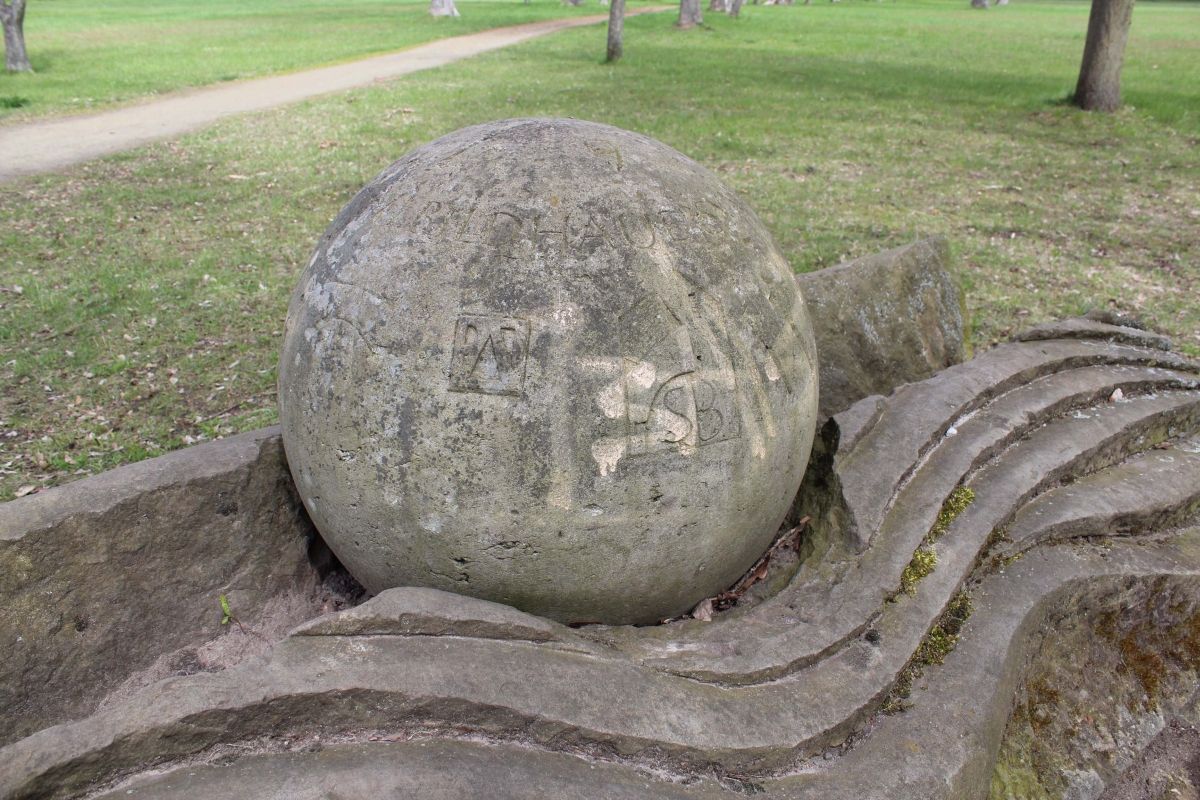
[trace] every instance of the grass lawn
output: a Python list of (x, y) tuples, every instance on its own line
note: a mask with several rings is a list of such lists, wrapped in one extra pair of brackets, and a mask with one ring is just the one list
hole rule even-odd
[(968, 293), (975, 346), (984, 347), (1035, 321), (1101, 306), (1138, 311), (1194, 356), (1200, 349), (1200, 4), (1140, 3), (1135, 12), (1125, 78), (1127, 110), (1108, 116), (1079, 113), (1061, 103), (1076, 77), (1088, 10), (1085, 2), (1021, 2), (980, 13), (961, 0), (818, 3), (808, 6), (747, 6), (740, 21), (709, 14), (705, 29), (676, 32), (671, 14), (641, 16), (627, 23), (627, 58), (616, 67), (602, 66), (603, 26), (570, 31), (405, 79), (268, 113), (226, 120), (198, 134), (45, 177), (0, 187), (0, 498), (11, 498), (20, 487), (49, 485), (189, 443), (273, 423), (276, 361), (287, 300), (318, 236), (344, 203), (388, 163), (417, 145), (468, 123), (511, 116), (566, 115), (605, 121), (653, 135), (707, 164), (743, 193), (766, 221), (797, 270), (811, 270), (934, 233), (949, 237)]
[(178, 89), (305, 68), (397, 50), (439, 38), (550, 18), (601, 13), (595, 5), (573, 7), (556, 0), (461, 0), (459, 18), (433, 18), (426, 0), (155, 0), (31, 0), (24, 28), (35, 76), (0, 73), (0, 124), (53, 114), (87, 111), (130, 99)]

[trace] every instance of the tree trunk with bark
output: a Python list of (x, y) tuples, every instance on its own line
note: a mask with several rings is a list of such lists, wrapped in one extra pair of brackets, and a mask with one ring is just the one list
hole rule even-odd
[(430, 7), (430, 14), (436, 17), (456, 17), (460, 16), (455, 4), (454, 0), (431, 0)]
[(6, 70), (10, 72), (33, 72), (25, 47), (23, 28), (26, 0), (0, 0), (0, 24), (2, 24), (4, 37)]
[(606, 62), (611, 63), (615, 62), (623, 56), (623, 26), (626, 0), (611, 0), (608, 25)]
[(971, 7), (979, 9), (985, 9), (989, 8), (989, 4), (988, 0), (971, 0)]
[(731, 17), (736, 18), (740, 15), (740, 10), (743, 4), (744, 0), (732, 0), (729, 7), (728, 13)]
[(1135, 0), (1093, 0), (1090, 15), (1084, 54), (1073, 102), (1082, 109), (1109, 112), (1117, 110), (1120, 106), (1120, 75)]
[(727, 7), (726, 0), (710, 0), (708, 11), (713, 12), (723, 12), (727, 11)]
[(702, 23), (702, 14), (700, 4), (700, 0), (681, 0), (678, 23), (678, 27), (686, 29), (693, 27)]

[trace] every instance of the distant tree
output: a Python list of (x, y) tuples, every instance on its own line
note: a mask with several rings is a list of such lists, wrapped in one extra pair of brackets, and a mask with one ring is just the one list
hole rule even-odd
[(617, 61), (623, 56), (623, 25), (625, 9), (625, 0), (611, 0), (609, 12), (607, 39), (606, 62), (612, 63)]
[(1091, 8), (1084, 52), (1079, 76), (1073, 99), (1074, 104), (1083, 109), (1108, 112), (1114, 111), (1120, 107), (1120, 75), (1135, 0), (1093, 0)]
[(693, 27), (702, 23), (702, 16), (700, 0), (681, 0), (678, 24), (679, 27), (684, 29)]
[(10, 72), (31, 72), (32, 68), (25, 47), (23, 28), (26, 0), (0, 0), (0, 23), (3, 27), (5, 50), (5, 60), (6, 70)]
[(454, 0), (431, 0), (430, 5), (430, 14), (436, 17), (449, 16), (456, 17), (460, 16), (455, 4)]
[(710, 0), (709, 6), (708, 10), (712, 12), (723, 12), (727, 11), (727, 5), (726, 0)]
[(971, 7), (974, 8), (985, 9), (989, 8), (989, 0), (971, 0)]
[(728, 11), (729, 16), (736, 18), (738, 17), (744, 0), (731, 0)]

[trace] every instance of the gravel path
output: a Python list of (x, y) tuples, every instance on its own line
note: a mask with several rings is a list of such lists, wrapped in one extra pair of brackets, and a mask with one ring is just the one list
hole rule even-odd
[[(397, 52), (327, 67), (186, 91), (146, 102), (99, 113), (0, 128), (0, 182), (52, 171), (159, 140), (182, 135), (228, 115), (268, 109), (320, 95), (341, 91), (435, 67), (565, 29), (607, 21), (607, 14), (541, 21), (439, 40)], [(631, 9), (626, 16), (661, 10), (665, 7)]]

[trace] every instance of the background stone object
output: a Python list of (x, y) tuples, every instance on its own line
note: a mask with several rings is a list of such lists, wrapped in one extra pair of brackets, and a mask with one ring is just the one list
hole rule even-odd
[(468, 128), (426, 145), (395, 163), (352, 201), (324, 235), (292, 299), (280, 365), (280, 413), (289, 462), (308, 512), (339, 559), (370, 590), (418, 584), (481, 597), (568, 622), (648, 623), (679, 614), (732, 583), (759, 557), (774, 535), (802, 478), (813, 436), (817, 401), (816, 350), (809, 320), (791, 271), (755, 213), (714, 175), (664, 144), (608, 126), (572, 120), (510, 120)]
[(966, 354), (963, 294), (949, 268), (949, 250), (944, 238), (932, 238), (796, 277), (806, 300), (820, 354), (820, 417), (830, 417), (868, 395), (886, 395), (899, 385), (924, 380), (939, 371), (962, 361)]
[(1068, 337), (1007, 343), (884, 398), (868, 397), (830, 420), (835, 443), (826, 508), (841, 508), (839, 526), (815, 519), (809, 555), (782, 589), (752, 607), (656, 626), (562, 626), (489, 602), (425, 589), (393, 589), (352, 610), (307, 624), (260, 662), (161, 682), (84, 720), (40, 732), (0, 750), (0, 795), (7, 798), (146, 797), (205, 798), (321, 796), (346, 784), (396, 796), (467, 797), (483, 783), (496, 798), (560, 796), (572, 785), (589, 796), (719, 798), (752, 794), (791, 800), (977, 800), (990, 796), (1096, 796), (1143, 769), (1167, 736), (1183, 736), (1200, 721), (1195, 699), (1200, 652), (1200, 365), (1160, 348), (1124, 343), (1109, 330), (1071, 325)]

